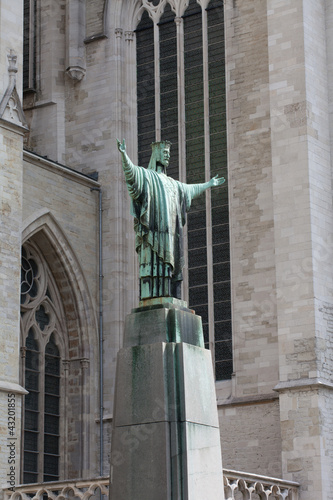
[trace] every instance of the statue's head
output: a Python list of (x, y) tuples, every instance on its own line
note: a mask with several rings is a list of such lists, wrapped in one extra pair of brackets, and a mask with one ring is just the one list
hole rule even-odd
[(160, 173), (166, 173), (166, 169), (169, 165), (170, 153), (171, 142), (167, 141), (156, 142), (152, 143), (152, 153), (148, 168)]

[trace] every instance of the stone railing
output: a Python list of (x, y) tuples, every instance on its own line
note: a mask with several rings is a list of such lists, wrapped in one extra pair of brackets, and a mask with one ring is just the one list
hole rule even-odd
[(75, 498), (81, 500), (98, 499), (102, 496), (105, 495), (104, 499), (108, 499), (109, 491), (109, 477), (99, 477), (91, 480), (71, 480), (55, 482), (50, 482), (39, 484), (34, 484), (17, 486), (14, 492), (7, 489), (4, 490), (4, 500), (62, 500)]
[[(4, 490), (4, 500), (69, 500), (74, 498), (82, 500), (99, 499), (104, 495), (104, 500), (108, 499), (109, 491), (109, 477), (101, 477), (90, 480), (72, 480), (17, 486), (14, 492), (8, 489)], [(224, 469), (224, 482), (225, 500), (299, 500), (298, 491), (299, 487), (298, 483), (276, 479), (273, 478)]]
[(224, 484), (225, 500), (237, 500), (241, 499), (252, 500), (299, 500), (299, 484), (294, 482), (277, 479), (269, 477), (229, 470), (224, 469)]

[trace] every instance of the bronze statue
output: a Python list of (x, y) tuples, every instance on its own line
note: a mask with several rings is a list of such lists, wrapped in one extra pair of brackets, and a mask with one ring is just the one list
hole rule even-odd
[(166, 175), (166, 168), (169, 164), (171, 142), (166, 141), (152, 143), (152, 155), (147, 169), (133, 164), (127, 155), (125, 141), (121, 142), (117, 140), (119, 150), (122, 156), (122, 164), (129, 193), (132, 199), (132, 207), (131, 212), (134, 217), (134, 227), (136, 235), (136, 250), (139, 256), (140, 274), (140, 299), (172, 296), (180, 299), (182, 275), (184, 264), (183, 237), (183, 230), (186, 220), (186, 213), (190, 208), (192, 200), (200, 195), (207, 189), (213, 186), (219, 186), (225, 182), (225, 178), (216, 176), (208, 182), (200, 184), (188, 184), (177, 181)]

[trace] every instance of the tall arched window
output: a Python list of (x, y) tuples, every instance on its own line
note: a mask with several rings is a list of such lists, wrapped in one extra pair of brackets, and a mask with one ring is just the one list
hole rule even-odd
[[(137, 51), (138, 142), (139, 165), (147, 165), (151, 154), (150, 143), (156, 140), (168, 140), (172, 141), (171, 160), (168, 175), (188, 183), (204, 182), (217, 174), (227, 177), (226, 112), (224, 24), (224, 9), (223, 0), (189, 0), (186, 10), (181, 8), (186, 2), (175, 0), (168, 2), (156, 0), (150, 4), (143, 2), (146, 8), (136, 29)], [(188, 283), (187, 289), (189, 306), (202, 316), (206, 347), (211, 348), (215, 362), (216, 380), (230, 379), (233, 370), (232, 361), (231, 304), (230, 278), (228, 188), (224, 185), (195, 200), (188, 215), (187, 235)]]
[(23, 483), (33, 483), (59, 480), (60, 476), (61, 456), (60, 452), (61, 440), (61, 409), (63, 403), (61, 381), (61, 360), (64, 354), (64, 331), (65, 325), (60, 297), (50, 271), (37, 246), (31, 243), (26, 243), (22, 249), (21, 292), (21, 311), (22, 351), (23, 362), (22, 371), (22, 382), (29, 394), (25, 396), (23, 426)]

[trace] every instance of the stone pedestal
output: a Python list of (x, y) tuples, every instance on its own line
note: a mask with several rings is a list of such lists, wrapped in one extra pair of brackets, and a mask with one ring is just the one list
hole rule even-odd
[(111, 500), (164, 500), (183, 499), (200, 500), (204, 498), (224, 500), (219, 427), (216, 403), (215, 388), (210, 351), (204, 349), (201, 319), (186, 307), (186, 303), (172, 298), (144, 300), (127, 318), (125, 327), (124, 344), (118, 355), (111, 460)]

